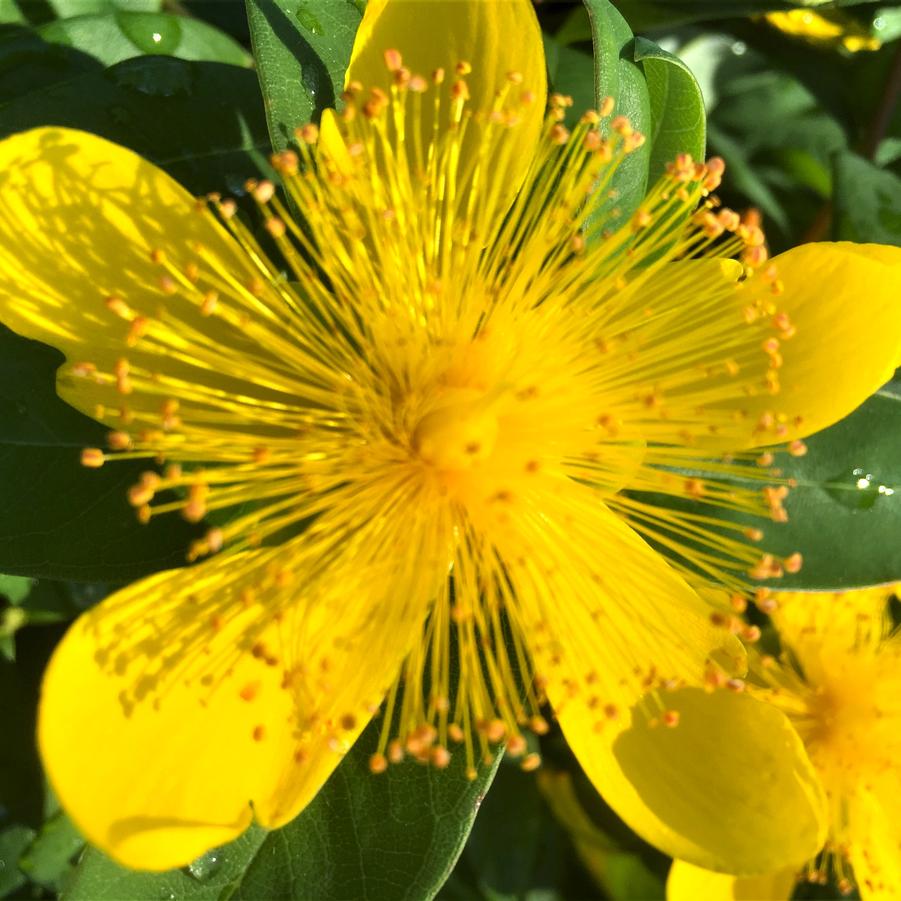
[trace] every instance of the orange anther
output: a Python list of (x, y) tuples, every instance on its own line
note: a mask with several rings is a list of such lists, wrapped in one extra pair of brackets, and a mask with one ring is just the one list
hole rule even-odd
[(91, 468), (99, 468), (105, 463), (105, 456), (103, 451), (98, 448), (84, 448), (81, 453), (81, 464), (86, 467)]

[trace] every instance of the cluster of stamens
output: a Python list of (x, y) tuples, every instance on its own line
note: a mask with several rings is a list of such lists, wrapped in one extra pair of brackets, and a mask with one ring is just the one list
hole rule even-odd
[[(250, 180), (245, 187), (260, 211), (271, 255), (232, 201), (215, 193), (199, 201), (191, 214), (222, 241), (190, 241), (181, 260), (162, 247), (149, 254), (158, 273), (159, 310), (139, 311), (119, 294), (103, 298), (108, 312), (125, 323), (123, 354), (109, 371), (82, 361), (71, 372), (108, 389), (117, 400), (97, 409), (98, 419), (115, 422), (106, 449), (86, 448), (82, 463), (95, 468), (109, 459), (145, 459), (164, 467), (145, 472), (127, 495), (141, 522), (176, 510), (192, 524), (229, 509), (242, 509), (191, 545), (189, 561), (224, 553), (265, 552), (288, 529), (310, 544), (309, 565), (326, 570), (355, 539), (357, 510), (406, 509), (437, 562), (425, 638), (411, 648), (399, 682), (387, 683), (388, 704), (373, 773), (407, 757), (442, 768), (461, 745), (470, 777), (501, 743), (528, 771), (540, 763), (531, 735), (546, 733), (546, 686), (556, 684), (596, 714), (598, 731), (623, 714), (594, 670), (579, 675), (561, 655), (550, 598), (538, 598), (528, 611), (512, 580), (559, 577), (556, 556), (537, 573), (520, 527), (563, 484), (585, 486), (587, 515), (596, 495), (644, 536), (674, 550), (687, 571), (720, 581), (733, 591), (732, 609), (714, 614), (714, 623), (752, 643), (760, 633), (737, 619), (748, 597), (765, 604), (768, 588), (750, 589), (747, 580), (772, 580), (801, 568), (799, 553), (780, 559), (755, 549), (762, 530), (716, 521), (726, 533), (711, 532), (711, 513), (669, 511), (642, 499), (651, 491), (784, 522), (787, 484), (772, 467), (773, 453), (723, 455), (708, 443), (739, 431), (779, 444), (796, 422), (769, 410), (752, 422), (718, 405), (734, 396), (778, 395), (783, 346), (796, 329), (777, 301), (784, 288), (768, 258), (758, 215), (725, 210), (714, 195), (725, 168), (718, 158), (701, 163), (682, 153), (629, 219), (614, 207), (602, 217), (592, 215), (596, 199), (609, 200), (616, 167), (646, 140), (608, 99), (567, 127), (571, 98), (554, 94), (523, 190), (506, 196), (504, 172), (518, 153), (514, 136), (536, 98), (512, 72), (489, 110), (471, 110), (467, 62), (427, 77), (408, 71), (396, 50), (386, 52), (389, 88), (346, 87), (343, 111), (330, 126), (305, 125), (296, 131), (296, 146), (271, 158), (284, 193), (270, 180)], [(664, 268), (708, 256), (741, 260), (743, 298), (726, 333), (709, 324), (710, 313), (732, 297), (735, 287), (709, 272), (696, 291), (709, 293), (708, 308), (686, 311), (687, 276)], [(637, 698), (682, 684), (666, 667), (637, 660), (631, 684)], [(305, 575), (286, 568), (244, 611), (271, 597), (269, 617), (284, 617), (292, 601), (275, 593)], [(326, 735), (343, 735), (366, 711), (351, 710), (317, 726)], [(672, 361), (691, 330), (703, 330), (699, 349), (683, 366)], [(192, 384), (191, 369), (230, 373), (223, 383)], [(710, 670), (707, 683), (738, 690), (737, 680)], [(660, 708), (652, 722), (674, 728), (679, 714)], [(458, 447), (446, 426), (453, 415), (466, 437)], [(609, 613), (602, 605), (585, 611), (586, 622), (602, 622)], [(752, 488), (729, 485), (736, 474)], [(183, 367), (171, 375), (164, 357)]]

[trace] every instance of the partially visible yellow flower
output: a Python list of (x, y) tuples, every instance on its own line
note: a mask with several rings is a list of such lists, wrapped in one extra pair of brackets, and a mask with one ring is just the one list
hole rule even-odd
[(901, 892), (901, 639), (887, 605), (894, 593), (887, 588), (879, 588), (836, 594), (776, 594), (778, 607), (772, 615), (783, 647), (779, 659), (754, 653), (747, 687), (751, 696), (784, 712), (800, 736), (823, 785), (828, 802), (829, 834), (821, 853), (802, 871), (781, 868), (766, 876), (742, 878), (706, 871), (683, 862), (674, 863), (668, 885), (669, 901), (767, 898), (788, 899), (797, 880), (825, 883), (832, 877), (844, 894), (856, 887), (863, 899), (896, 898)]
[(831, 47), (839, 46), (850, 52), (869, 51), (877, 50), (882, 46), (880, 40), (875, 37), (855, 19), (843, 10), (830, 10), (818, 13), (808, 9), (796, 9), (791, 11), (769, 13), (765, 17), (767, 22), (784, 33), (794, 37), (802, 38), (809, 43)]
[[(441, 767), (458, 754), (472, 773), (501, 741), (531, 769), (524, 731), (543, 732), (542, 704), (548, 700), (589, 777), (624, 819), (651, 842), (700, 865), (754, 872), (774, 860), (800, 864), (820, 843), (822, 794), (798, 739), (778, 712), (729, 691), (704, 692), (744, 670), (743, 648), (688, 585), (683, 573), (700, 571), (742, 593), (802, 562), (768, 555), (762, 533), (721, 523), (722, 506), (783, 521), (786, 487), (752, 448), (768, 445), (803, 454), (802, 437), (840, 419), (885, 381), (901, 359), (900, 248), (839, 244), (801, 247), (768, 262), (762, 231), (710, 198), (723, 167), (680, 156), (628, 222), (613, 215), (589, 225), (590, 203), (644, 138), (605, 101), (570, 133), (562, 124), (567, 98), (553, 97), (546, 117), (544, 62), (537, 20), (528, 2), (369, 2), (350, 65), (345, 112), (299, 130), (297, 147), (273, 161), (303, 218), (296, 222), (269, 181), (249, 185), (282, 262), (275, 264), (229, 199), (195, 200), (159, 170), (123, 149), (81, 132), (42, 128), (0, 143), (0, 295), (4, 322), (66, 352), (57, 387), (66, 400), (110, 426), (109, 447), (85, 452), (87, 466), (136, 457), (151, 466), (129, 496), (142, 519), (177, 510), (191, 521), (237, 506), (237, 517), (208, 531), (190, 551), (197, 566), (151, 577), (114, 594), (72, 626), (47, 668), (38, 734), (47, 772), (63, 804), (90, 840), (127, 865), (169, 868), (239, 834), (253, 819), (272, 828), (288, 822), (310, 801), (385, 698), (387, 709), (374, 772), (405, 755)], [(680, 513), (651, 502), (650, 491), (707, 503)], [(714, 816), (722, 806), (740, 812), (728, 829)], [(680, 565), (670, 566), (645, 539), (669, 549)], [(754, 791), (735, 776), (747, 764)]]

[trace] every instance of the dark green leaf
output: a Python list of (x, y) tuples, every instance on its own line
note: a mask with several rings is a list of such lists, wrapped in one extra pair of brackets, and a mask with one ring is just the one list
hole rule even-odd
[(901, 530), (901, 464), (897, 449), (901, 446), (901, 396), (887, 390), (876, 395), (840, 423), (808, 439), (809, 453), (802, 458), (790, 458), (782, 467), (787, 477), (798, 479), (798, 487), (791, 492), (786, 506), (791, 520), (785, 527), (768, 530), (778, 553), (801, 549), (806, 563), (798, 575), (783, 580), (789, 588), (839, 589), (890, 582), (901, 578), (901, 561), (897, 540)]
[(181, 0), (181, 6), (188, 14), (201, 19), (229, 34), (245, 47), (250, 47), (250, 36), (246, 10), (243, 0), (232, 0), (224, 3), (219, 0)]
[(135, 150), (169, 172), (195, 193), (217, 190), (241, 192), (246, 178), (259, 172), (269, 146), (257, 79), (252, 71), (239, 67), (209, 62), (190, 62), (168, 58), (144, 57), (123, 62), (105, 71), (97, 71), (24, 95), (0, 108), (0, 137), (46, 123), (88, 130)]
[(573, 105), (567, 111), (566, 125), (572, 126), (584, 112), (595, 107), (594, 88), (594, 65), (591, 55), (585, 51), (560, 44), (556, 39), (544, 34), (545, 55), (548, 68), (549, 83), (553, 91), (573, 97)]
[(703, 160), (706, 147), (706, 121), (704, 103), (699, 86), (692, 72), (681, 60), (644, 38), (636, 38), (634, 60), (640, 63), (647, 82), (651, 114), (651, 126), (647, 136), (650, 145), (649, 180), (651, 184), (664, 173), (666, 164), (674, 159), (678, 153), (688, 153), (697, 160)]
[(3, 738), (0, 742), (0, 823), (4, 826), (16, 823), (37, 829), (46, 817), (44, 776), (37, 756), (35, 729), (40, 680), (48, 658), (61, 633), (60, 627), (26, 628), (17, 633), (18, 656), (14, 662), (0, 658), (0, 725)]
[[(614, 114), (626, 116), (637, 131), (647, 134), (651, 125), (651, 112), (647, 84), (639, 65), (634, 62), (634, 37), (626, 22), (609, 0), (584, 0), (591, 23), (594, 51), (595, 103), (599, 106), (605, 97), (612, 97), (615, 103)], [(599, 199), (597, 218), (603, 221), (609, 217), (612, 225), (627, 219), (645, 197), (651, 146), (647, 143), (623, 160), (612, 182), (613, 197)]]
[(485, 799), (453, 878), (441, 893), (441, 898), (446, 900), (476, 898), (494, 901), (563, 901), (574, 898), (584, 901), (601, 896), (580, 865), (567, 833), (553, 816), (539, 788), (539, 774), (522, 772), (513, 762), (504, 762), (500, 767), (491, 791)]
[[(799, 4), (793, 0), (618, 0), (617, 4), (633, 29), (637, 31), (709, 20), (750, 16), (773, 11), (785, 11), (798, 8)], [(872, 0), (836, 0), (828, 6), (850, 6), (870, 2)]]
[(324, 108), (335, 108), (343, 86), (343, 80), (357, 28), (361, 19), (361, 5), (353, 0), (246, 0), (253, 49), (265, 103), (272, 145), (277, 150), (284, 149), (292, 140), (296, 127), (319, 117)]
[(116, 11), (112, 13), (80, 16), (56, 21), (41, 27), (38, 34), (46, 41), (73, 47), (90, 55), (106, 66), (141, 55), (167, 55), (187, 60), (219, 62), (245, 66), (252, 66), (252, 57), (230, 37), (201, 21), (171, 14)]
[[(719, 510), (706, 510), (716, 516), (763, 528), (764, 537), (760, 547), (782, 558), (799, 551), (805, 560), (801, 571), (770, 583), (776, 590), (843, 590), (901, 580), (901, 556), (898, 549), (898, 537), (901, 532), (901, 418), (901, 396), (885, 388), (842, 421), (807, 439), (808, 453), (800, 458), (781, 453), (776, 464), (786, 478), (797, 480), (785, 504), (790, 520), (784, 524), (761, 523), (759, 519)], [(685, 501), (655, 496), (654, 503), (685, 509), (693, 507)]]
[(554, 33), (554, 39), (560, 44), (564, 46), (581, 43), (588, 43), (592, 41), (591, 27), (585, 9), (577, 6), (569, 12)]
[(497, 764), (481, 767), (477, 780), (467, 781), (462, 753), (455, 755), (446, 771), (408, 761), (390, 768), (386, 775), (372, 776), (367, 762), (377, 746), (379, 720), (368, 728), (310, 805), (288, 826), (268, 834), (256, 827), (237, 841), (201, 859), (186, 870), (153, 875), (124, 870), (94, 850), (86, 852), (67, 896), (68, 901), (159, 901), (160, 897), (199, 901), (279, 899), (330, 901), (341, 899), (427, 899), (433, 897), (450, 872), (466, 840), (481, 801), (493, 778)]
[(845, 153), (837, 156), (834, 162), (834, 223), (835, 237), (840, 240), (881, 243), (901, 246), (901, 178), (852, 153)]
[(158, 569), (184, 564), (187, 546), (199, 530), (176, 517), (165, 517), (146, 526), (138, 524), (125, 493), (147, 466), (124, 463), (89, 471), (80, 465), (80, 448), (104, 443), (106, 430), (55, 397), (54, 372), (62, 356), (45, 346), (20, 338), (4, 328), (0, 334), (0, 549), (0, 571), (15, 574), (86, 580), (128, 581)]
[[(91, 72), (98, 73), (103, 70), (101, 64), (88, 55), (68, 47), (49, 44), (40, 39), (35, 32), (27, 28), (9, 25), (0, 27), (0, 110), (8, 102), (54, 84), (69, 80)], [(0, 132), (4, 125), (4, 114), (0, 112)]]

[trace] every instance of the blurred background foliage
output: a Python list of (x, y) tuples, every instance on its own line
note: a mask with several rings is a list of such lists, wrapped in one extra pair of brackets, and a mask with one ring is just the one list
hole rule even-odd
[[(758, 208), (774, 252), (804, 241), (833, 238), (901, 244), (901, 6), (877, 2), (792, 4), (775, 0), (622, 0), (616, 5), (634, 31), (680, 59), (696, 77), (707, 111), (707, 153), (723, 155), (728, 165), (722, 198), (735, 209)], [(247, 17), (243, 0), (0, 0), (0, 137), (41, 124), (84, 128), (131, 147), (166, 169), (196, 193), (220, 189), (241, 196), (245, 179), (266, 170), (270, 143), (267, 114), (254, 66)], [(49, 579), (42, 561), (41, 533), (18, 522), (0, 527), (0, 570), (21, 573), (0, 578), (0, 898), (211, 898), (254, 897), (242, 883), (244, 868), (263, 840), (250, 835), (239, 853), (214, 855), (166, 880), (108, 882), (114, 866), (96, 859), (79, 864), (83, 843), (44, 783), (34, 745), (34, 721), (40, 673), (68, 621), (105, 595), (111, 586), (99, 581), (80, 582), (77, 559), (58, 565)], [(663, 898), (668, 861), (622, 825), (586, 782), (560, 736), (550, 735), (542, 749), (546, 764), (535, 778), (502, 761), (455, 869), (439, 894), (450, 901)], [(574, 97), (577, 111), (594, 103), (591, 23), (581, 2), (538, 3), (552, 85)], [(26, 429), (49, 428), (27, 404), (48, 389), (46, 382), (16, 393), (0, 392), (0, 416)], [(126, 570), (110, 566), (110, 584), (159, 567), (184, 540), (182, 533), (152, 539), (145, 564)], [(315, 113), (332, 95), (329, 83), (307, 70), (289, 101)], [(292, 10), (311, 42), (330, 40), (322, 3), (293, 0)], [(129, 478), (89, 489), (97, 508), (77, 528), (83, 541), (91, 523), (104, 516), (103, 497), (119, 498)], [(0, 448), (3, 501), (8, 504), (22, 473), (4, 467), (10, 451)], [(678, 79), (657, 86), (658, 117), (677, 99)], [(833, 897), (835, 887), (803, 886), (797, 896)], [(62, 486), (72, 486), (77, 467), (74, 458), (59, 469)], [(350, 4), (357, 19), (363, 2), (332, 0), (333, 4)], [(3, 380), (19, 378), (13, 366)]]

